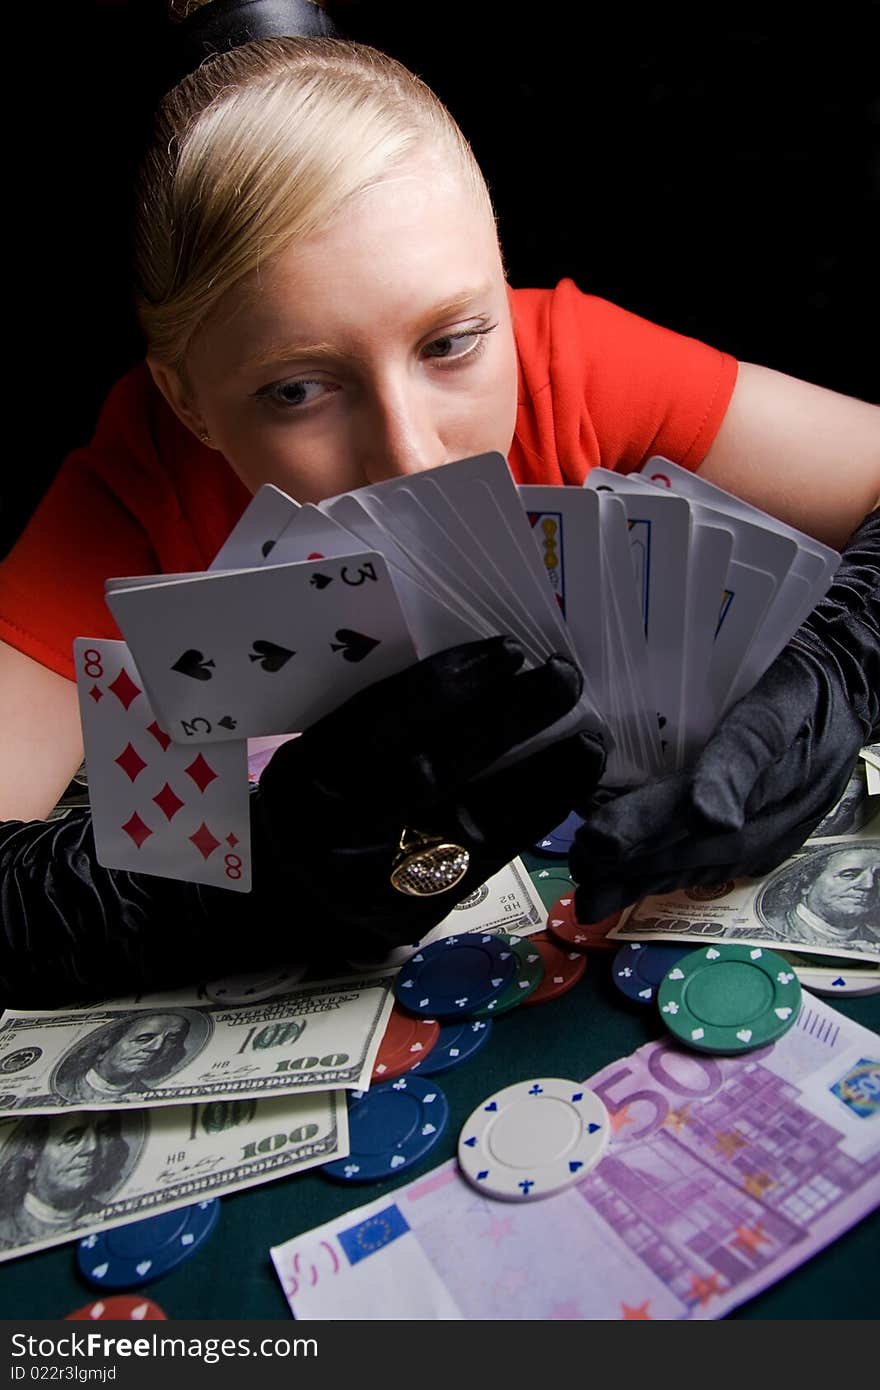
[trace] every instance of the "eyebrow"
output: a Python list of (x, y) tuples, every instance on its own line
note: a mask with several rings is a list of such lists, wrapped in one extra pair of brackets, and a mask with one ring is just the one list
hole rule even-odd
[[(346, 355), (329, 343), (320, 341), (311, 344), (295, 342), (274, 345), (243, 363), (240, 370), (244, 372), (265, 368), (274, 364), (301, 358), (337, 360)], [(455, 317), (479, 299), (487, 297), (491, 292), (491, 285), (487, 284), (474, 288), (467, 289), (452, 298), (437, 304), (413, 322), (412, 331), (417, 335), (441, 320)]]

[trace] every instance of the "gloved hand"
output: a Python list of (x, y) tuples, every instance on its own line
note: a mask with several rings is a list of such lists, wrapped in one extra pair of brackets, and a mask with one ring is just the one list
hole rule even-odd
[(578, 885), (574, 902), (581, 921), (595, 921), (645, 896), (696, 884), (714, 884), (729, 878), (764, 875), (795, 852), (843, 793), (860, 749), (880, 723), (880, 511), (874, 511), (851, 537), (829, 592), (752, 689), (721, 722), (692, 768), (657, 779), (600, 806), (595, 802), (575, 807), (587, 818), (577, 836), (570, 855), (571, 872)]
[[(327, 931), (348, 937), (360, 954), (418, 940), (460, 901), (569, 813), (573, 799), (596, 786), (605, 761), (599, 740), (588, 734), (568, 738), (490, 776), (480, 775), (508, 751), (557, 721), (575, 705), (582, 688), (581, 674), (566, 658), (553, 656), (540, 668), (522, 672), (524, 652), (512, 638), (494, 638), (453, 647), (365, 690), (274, 753), (261, 778), (257, 805), (278, 881), (314, 901)], [(390, 884), (391, 871), (403, 829), (434, 835), (464, 847), (471, 857), (468, 872), (454, 889), (426, 898), (404, 895)]]
[[(563, 658), (552, 658), (541, 668), (523, 673), (524, 653), (513, 639), (496, 638), (451, 648), (367, 689), (275, 752), (250, 800), (254, 889), (249, 895), (99, 866), (89, 812), (76, 810), (59, 822), (0, 823), (0, 1005), (43, 1007), (175, 986), (286, 962), (381, 955), (392, 945), (416, 941), (486, 879), (567, 815), (578, 788), (595, 786), (605, 759), (599, 742), (587, 734), (569, 738), (488, 777), (478, 776), (510, 749), (550, 725), (575, 705), (583, 682), (577, 668)], [(389, 879), (403, 828), (446, 838), (470, 851), (469, 871), (453, 890), (422, 899), (400, 894)]]

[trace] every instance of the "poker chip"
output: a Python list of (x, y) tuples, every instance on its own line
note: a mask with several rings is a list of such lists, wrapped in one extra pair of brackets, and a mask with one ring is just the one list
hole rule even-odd
[(548, 911), (547, 930), (554, 939), (576, 950), (585, 951), (592, 949), (619, 949), (618, 940), (608, 940), (607, 935), (619, 921), (621, 913), (616, 912), (594, 923), (581, 923), (576, 917), (574, 905), (574, 892), (563, 894)]
[(664, 977), (682, 956), (686, 955), (694, 948), (684, 943), (651, 944), (635, 942), (626, 942), (618, 949), (612, 964), (612, 979), (618, 990), (628, 999), (640, 1005), (649, 1005), (655, 1001), (657, 988)]
[(195, 1253), (206, 1241), (217, 1224), (220, 1204), (216, 1197), (184, 1208), (160, 1214), (87, 1236), (78, 1242), (76, 1258), (79, 1271), (89, 1282), (102, 1287), (120, 1289), (136, 1287), (169, 1272)]
[(167, 1320), (167, 1315), (159, 1305), (149, 1299), (124, 1294), (111, 1296), (87, 1304), (64, 1316), (65, 1320), (133, 1320), (138, 1321)]
[(303, 979), (308, 969), (308, 965), (293, 965), (286, 967), (260, 971), (211, 981), (204, 986), (205, 995), (215, 1003), (226, 1005), (246, 1005), (291, 990)]
[(516, 971), (513, 978), (499, 995), (482, 1008), (473, 1011), (473, 1017), (483, 1019), (507, 1012), (520, 1005), (537, 989), (544, 975), (544, 965), (540, 952), (532, 945), (531, 938), (506, 934), (505, 939), (516, 956)]
[(777, 1040), (795, 1023), (801, 1002), (801, 987), (794, 968), (775, 952), (763, 947), (724, 943), (695, 950), (675, 964), (658, 986), (657, 1000), (664, 1025), (681, 1041), (695, 1050), (724, 1054), (743, 1053)]
[(836, 995), (855, 997), (880, 993), (880, 975), (876, 978), (855, 972), (849, 975), (845, 970), (835, 974), (826, 970), (818, 971), (797, 967), (796, 972), (801, 986), (816, 994), (830, 997)]
[(418, 951), (400, 971), (394, 982), (394, 997), (409, 1011), (423, 1017), (445, 1018), (469, 1015), (496, 998), (514, 977), (517, 969), (517, 957), (505, 939), (490, 934), (469, 933), (459, 937), (446, 937)]
[(322, 1166), (319, 1171), (332, 1179), (353, 1183), (377, 1180), (403, 1172), (424, 1158), (441, 1138), (448, 1121), (449, 1109), (446, 1098), (434, 1081), (410, 1074), (365, 1090), (349, 1092), (348, 1113), (350, 1152), (347, 1157), (334, 1160)]
[(491, 1035), (492, 1025), (490, 1019), (469, 1019), (450, 1023), (441, 1027), (438, 1041), (427, 1056), (417, 1062), (415, 1068), (420, 1076), (442, 1074), (467, 1061), (483, 1048)]
[(555, 999), (570, 990), (582, 977), (586, 971), (587, 959), (586, 954), (557, 945), (546, 932), (530, 936), (529, 941), (540, 952), (544, 966), (544, 976), (536, 990), (523, 1001), (526, 1007)]
[(408, 1071), (430, 1052), (436, 1044), (440, 1035), (440, 1025), (434, 1019), (418, 1018), (407, 1014), (399, 1005), (394, 1004), (373, 1066), (372, 1081), (391, 1080)]
[(530, 879), (537, 891), (545, 908), (550, 909), (562, 896), (573, 895), (576, 886), (573, 879), (564, 870), (561, 866), (545, 867), (530, 870)]
[(534, 852), (545, 856), (566, 858), (573, 844), (577, 832), (584, 823), (584, 818), (572, 811), (565, 820), (532, 846)]
[(582, 1179), (599, 1160), (609, 1139), (610, 1127), (607, 1113), (599, 1097), (579, 1083), (559, 1078), (541, 1078), (519, 1082), (495, 1093), (474, 1110), (461, 1131), (458, 1147), (458, 1162), (466, 1178), (483, 1193), (510, 1200), (527, 1200), (549, 1196)]

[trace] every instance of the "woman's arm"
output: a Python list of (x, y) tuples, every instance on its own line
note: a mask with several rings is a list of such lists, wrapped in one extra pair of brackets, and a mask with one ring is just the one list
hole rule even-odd
[(77, 692), (75, 683), (42, 666), (5, 643), (0, 642), (0, 821), (43, 819), (49, 814), (82, 761), (83, 749)]
[(828, 545), (841, 549), (863, 518), (880, 504), (880, 408), (766, 368), (742, 362), (726, 416), (698, 472), (701, 476)]

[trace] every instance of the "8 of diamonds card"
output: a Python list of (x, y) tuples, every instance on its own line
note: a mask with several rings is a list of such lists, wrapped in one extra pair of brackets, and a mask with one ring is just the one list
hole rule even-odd
[(246, 740), (232, 741), (201, 748), (173, 743), (153, 711), (128, 648), (124, 642), (80, 637), (73, 644), (92, 815), (98, 861), (104, 866), (243, 891), (251, 889), (251, 864)]

